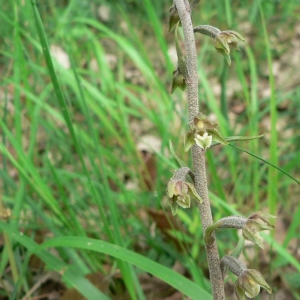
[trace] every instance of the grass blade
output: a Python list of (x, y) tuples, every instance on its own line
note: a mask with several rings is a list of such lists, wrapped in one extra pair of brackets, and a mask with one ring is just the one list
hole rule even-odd
[(293, 180), (300, 185), (300, 181), (282, 169), (274, 164), (254, 154), (248, 151), (238, 147), (231, 144), (227, 144), (230, 146), (248, 154), (260, 160), (265, 163), (281, 172)]
[(24, 235), (20, 232), (12, 228), (7, 224), (0, 222), (0, 229), (9, 234), (10, 237), (25, 247), (31, 252), (36, 254), (42, 261), (44, 261), (49, 269), (54, 270), (60, 273), (63, 273), (63, 279), (66, 284), (70, 285), (80, 292), (86, 298), (89, 300), (93, 300), (97, 299), (102, 300), (108, 300), (110, 299), (106, 296), (86, 279), (78, 268), (66, 264), (52, 254), (48, 251), (39, 249), (38, 253), (35, 251), (39, 248), (39, 244), (35, 243), (32, 239)]
[[(277, 131), (276, 127), (277, 119), (277, 111), (276, 102), (275, 85), (273, 72), (272, 61), (272, 57), (270, 45), (266, 25), (264, 14), (261, 4), (261, 0), (258, 0), (259, 8), (260, 13), (265, 43), (265, 48), (267, 57), (269, 72), (269, 85), (271, 90), (270, 103), (271, 126), (270, 135), (271, 133), (270, 148), (270, 163), (275, 164), (273, 165), (278, 165), (277, 137)], [(270, 214), (276, 215), (277, 200), (277, 196), (278, 176), (273, 168), (269, 168), (268, 179), (268, 196), (269, 208)]]
[[(52, 239), (42, 244), (40, 249), (52, 247), (70, 247), (80, 249), (92, 250), (97, 252), (106, 254), (128, 262), (161, 279), (186, 295), (194, 299), (205, 299), (209, 300), (213, 298), (204, 290), (191, 281), (172, 270), (149, 259), (124, 248), (104, 241), (81, 237), (70, 236), (68, 237), (60, 237)], [(40, 252), (39, 248), (36, 252)]]

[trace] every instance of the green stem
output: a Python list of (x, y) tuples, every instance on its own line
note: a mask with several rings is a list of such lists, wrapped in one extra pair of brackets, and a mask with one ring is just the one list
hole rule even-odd
[[(199, 112), (198, 89), (198, 81), (197, 56), (192, 22), (189, 7), (186, 6), (184, 0), (175, 0), (175, 5), (179, 15), (183, 29), (185, 45), (187, 66), (188, 74), (186, 79), (188, 98), (188, 109), (189, 121), (191, 122), (198, 113)], [(199, 209), (203, 233), (205, 233), (206, 228), (212, 224), (213, 222), (208, 192), (206, 175), (205, 156), (205, 151), (199, 147), (194, 145), (192, 148), (193, 168), (195, 177), (195, 186), (198, 193), (203, 200), (202, 204), (199, 204)], [(220, 265), (220, 260), (216, 240), (210, 245), (206, 245), (206, 250), (211, 282), (212, 286), (213, 296), (215, 300), (225, 299), (224, 285)]]
[(215, 240), (215, 238), (213, 234), (216, 229), (221, 225), (221, 222), (217, 222), (213, 224), (208, 227), (205, 232), (204, 239), (204, 240), (207, 245), (211, 245)]
[(231, 256), (238, 258), (239, 258), (240, 254), (241, 254), (245, 244), (245, 240), (243, 236), (242, 235), (239, 239), (238, 243), (233, 251), (232, 250)]

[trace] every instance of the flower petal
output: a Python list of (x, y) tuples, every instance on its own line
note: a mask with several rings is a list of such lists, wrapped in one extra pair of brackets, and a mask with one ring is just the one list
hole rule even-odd
[(197, 133), (196, 138), (194, 138), (195, 141), (197, 145), (201, 148), (205, 150), (206, 149), (210, 147), (212, 143), (212, 136), (207, 134), (207, 132), (205, 132), (202, 136), (198, 134)]

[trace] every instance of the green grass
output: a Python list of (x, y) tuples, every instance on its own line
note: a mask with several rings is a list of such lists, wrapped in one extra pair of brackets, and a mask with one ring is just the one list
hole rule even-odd
[[(114, 286), (114, 270), (120, 270), (125, 285), (114, 292), (121, 294), (126, 290), (131, 299), (148, 299), (139, 280), (140, 272), (148, 272), (176, 287), (179, 280), (187, 283), (178, 290), (192, 298), (194, 293), (210, 293), (202, 234), (196, 206), (189, 210), (180, 210), (176, 218), (165, 217), (173, 222), (168, 236), (163, 233), (147, 211), (149, 207), (164, 213), (169, 212), (165, 192), (167, 182), (177, 166), (169, 151), (169, 140), (172, 140), (175, 152), (188, 164), (191, 156), (184, 154), (182, 144), (187, 121), (186, 110), (186, 94), (178, 91), (169, 96), (173, 66), (168, 51), (172, 43), (172, 35), (167, 32), (167, 12), (171, 2), (161, 5), (147, 1), (130, 1), (127, 5), (122, 1), (83, 1), (73, 0), (68, 2), (52, 1), (45, 3), (38, 1), (36, 6), (27, 1), (6, 2), (0, 14), (3, 33), (0, 39), (1, 96), (0, 108), (1, 198), (0, 207), (10, 208), (12, 212), (10, 219), (1, 221), (0, 225), (5, 235), (5, 247), (1, 253), (0, 274), (13, 288), (6, 287), (1, 295), (7, 299), (19, 299), (29, 291), (33, 284), (30, 257), (35, 252), (49, 269), (57, 271), (67, 269), (62, 279), (67, 287), (74, 286), (89, 299), (111, 299), (114, 294), (104, 295), (83, 276), (98, 271), (104, 273)], [(281, 26), (291, 31), (296, 20), (296, 1), (286, 1), (281, 3), (252, 1), (249, 5), (242, 1), (202, 1), (194, 16), (194, 24), (210, 24), (225, 30), (228, 26), (245, 36), (246, 42), (241, 51), (232, 53), (232, 66), (228, 69), (223, 59), (213, 48), (212, 41), (202, 36), (197, 36), (201, 110), (216, 117), (222, 135), (257, 135), (270, 130), (264, 139), (238, 143), (236, 145), (277, 166), (298, 180), (299, 139), (296, 135), (300, 123), (298, 98), (300, 91), (297, 84), (287, 87), (277, 84), (278, 74), (273, 75), (272, 68), (290, 48), (281, 43), (273, 44), (273, 39), (280, 39)], [(277, 254), (269, 269), (292, 266), (299, 271), (299, 264), (286, 247), (297, 236), (300, 220), (300, 211), (297, 205), (299, 185), (279, 170), (250, 155), (232, 148), (216, 146), (207, 155), (210, 194), (215, 219), (237, 213), (247, 215), (256, 210), (269, 210), (290, 222), (283, 244), (274, 241), (274, 236), (266, 238)], [(226, 254), (234, 247), (237, 237), (233, 231), (219, 231), (218, 235), (221, 255)], [(69, 57), (70, 67), (65, 69), (49, 51), (53, 45), (60, 46)], [(96, 12), (98, 5), (105, 5), (111, 9), (111, 18), (105, 22), (100, 22)], [(153, 150), (147, 153), (153, 161), (149, 166), (138, 147), (142, 136)], [(174, 272), (171, 268), (177, 260), (183, 265), (187, 276), (199, 287)], [(244, 108), (238, 113), (231, 113), (235, 102)], [(96, 244), (92, 251), (85, 251), (88, 240)], [(277, 109), (287, 98), (289, 105), (282, 110)], [(249, 25), (251, 34), (241, 31)], [(182, 232), (176, 230), (176, 224), (182, 224)], [(152, 138), (160, 142), (157, 146), (151, 144)], [(39, 249), (36, 242), (42, 237), (42, 244)], [(111, 265), (111, 274), (105, 269), (105, 265)], [(159, 262), (152, 271), (152, 261)], [(48, 251), (55, 246), (56, 254)], [(109, 248), (101, 252), (101, 245)], [(119, 249), (116, 253), (108, 252), (113, 249)], [(269, 89), (270, 93), (263, 93), (264, 89)], [(294, 217), (289, 213), (292, 206)], [(290, 120), (286, 124), (280, 120)]]

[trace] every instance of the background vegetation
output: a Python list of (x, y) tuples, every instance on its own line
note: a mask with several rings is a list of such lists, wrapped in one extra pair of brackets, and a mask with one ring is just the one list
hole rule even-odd
[[(76, 287), (89, 299), (99, 299), (98, 288), (105, 299), (182, 299), (181, 293), (157, 279), (131, 264), (142, 259), (125, 252), (123, 258), (109, 246), (99, 254), (102, 243), (85, 251), (87, 238), (94, 238), (126, 248), (184, 275), (206, 290), (210, 289), (201, 229), (196, 204), (189, 210), (180, 209), (176, 218), (171, 217), (165, 192), (167, 182), (177, 166), (169, 151), (169, 139), (173, 142), (176, 153), (187, 162), (191, 158), (183, 152), (182, 142), (187, 122), (185, 93), (177, 91), (170, 97), (172, 72), (176, 67), (173, 33), (168, 33), (168, 10), (173, 1), (128, 0), (94, 1), (36, 1), (45, 30), (54, 65), (64, 98), (57, 98), (58, 87), (53, 88), (54, 75), (49, 72), (44, 58), (30, 1), (1, 1), (0, 76), (1, 181), (0, 186), (2, 229), (0, 269), (0, 299), (22, 299), (26, 294), (34, 299), (50, 299), (50, 295), (57, 295), (57, 299), (83, 299), (72, 287)], [(197, 35), (201, 110), (219, 123), (219, 130), (224, 136), (265, 134), (265, 139), (237, 145), (280, 167), (293, 176), (299, 178), (299, 158), (300, 94), (298, 70), (300, 63), (300, 6), (297, 0), (275, 1), (203, 0), (194, 13), (194, 24), (210, 24), (223, 30), (231, 29), (239, 32), (247, 39), (240, 52), (233, 52), (231, 68), (213, 48), (212, 39)], [(264, 252), (258, 252), (250, 243), (243, 256), (249, 267), (260, 270), (274, 291), (275, 299), (300, 299), (299, 228), (300, 219), (299, 186), (295, 181), (259, 160), (233, 148), (217, 146), (211, 149), (207, 156), (210, 195), (216, 219), (238, 212), (245, 215), (258, 210), (268, 211), (278, 216), (274, 235), (266, 236), (268, 243)], [(217, 232), (221, 256), (231, 251), (237, 240), (236, 232), (228, 230)], [(229, 299), (232, 292), (232, 280), (226, 285)], [(11, 216), (5, 220), (5, 208), (10, 208)], [(37, 246), (44, 242), (43, 250), (37, 252)], [(157, 266), (157, 271), (162, 275), (164, 271)], [(48, 239), (56, 237), (52, 245)]]

